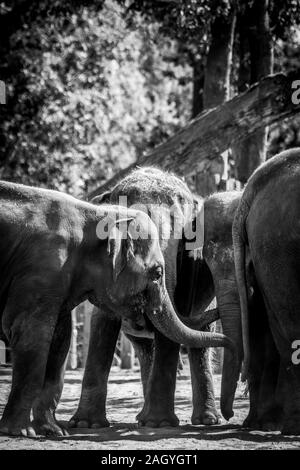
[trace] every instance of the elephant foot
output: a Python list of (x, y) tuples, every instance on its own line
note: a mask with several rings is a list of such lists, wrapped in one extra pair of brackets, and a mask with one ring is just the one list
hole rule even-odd
[(282, 429), (282, 421), (283, 413), (281, 408), (280, 407), (276, 407), (276, 408), (271, 409), (263, 414), (260, 418), (259, 421), (261, 430), (266, 432), (279, 431)]
[(73, 416), (70, 420), (68, 424), (69, 428), (87, 428), (96, 429), (100, 428), (109, 427), (110, 424), (105, 415), (96, 415), (98, 414), (82, 410), (78, 410)]
[(177, 427), (179, 424), (179, 420), (174, 412), (170, 411), (160, 410), (150, 410), (147, 412), (143, 410), (136, 417), (139, 427), (163, 428), (161, 427)]
[(212, 409), (207, 409), (200, 412), (194, 412), (192, 416), (191, 421), (193, 425), (213, 425), (220, 424), (222, 420), (220, 415), (215, 408), (210, 408)]
[(282, 428), (282, 424), (275, 421), (269, 420), (270, 421), (261, 422), (260, 425), (260, 429), (263, 431), (267, 432), (271, 432), (280, 431)]
[(0, 422), (0, 434), (15, 436), (32, 438), (36, 438), (36, 433), (30, 422), (23, 423), (17, 420), (10, 420), (6, 419), (6, 420), (1, 419)]
[(272, 432), (281, 430), (282, 426), (282, 410), (278, 407), (267, 410), (258, 417), (256, 412), (254, 413), (250, 413), (243, 423), (243, 427), (248, 428), (255, 430), (259, 430), (267, 432)]
[(48, 437), (60, 437), (67, 436), (69, 435), (66, 429), (53, 418), (54, 419), (49, 419), (44, 421), (34, 420), (32, 424), (35, 430), (37, 435), (42, 435)]
[(284, 435), (300, 435), (300, 417), (299, 413), (295, 413), (294, 415), (289, 418), (285, 420), (281, 433)]
[(300, 427), (299, 423), (288, 423), (284, 425), (281, 432), (282, 435), (286, 435), (289, 436), (289, 435), (293, 436), (300, 435)]
[(249, 414), (245, 420), (244, 421), (242, 426), (243, 428), (247, 428), (255, 430), (259, 430), (260, 428), (260, 424), (258, 419), (256, 413), (249, 413)]

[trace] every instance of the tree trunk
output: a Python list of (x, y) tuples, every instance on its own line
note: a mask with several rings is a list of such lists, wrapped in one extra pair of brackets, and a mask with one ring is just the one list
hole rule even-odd
[[(248, 48), (250, 60), (250, 65), (249, 76), (250, 84), (255, 83), (262, 78), (272, 73), (273, 69), (273, 49), (272, 38), (270, 30), (268, 9), (269, 5), (269, 0), (255, 0), (251, 8), (246, 10), (245, 18), (241, 19), (242, 23), (242, 34), (240, 35), (241, 47), (241, 51), (244, 55), (246, 51), (245, 44), (245, 33), (247, 36)], [(233, 156), (235, 160), (236, 178), (244, 184), (253, 172), (266, 158), (268, 127), (258, 130), (254, 135), (235, 145), (233, 149)], [(241, 57), (242, 66), (239, 92), (245, 88), (245, 72), (243, 69), (244, 62), (243, 61), (244, 57)]]
[[(236, 18), (235, 11), (228, 20), (221, 17), (216, 18), (211, 28), (211, 42), (207, 58), (205, 73), (203, 93), (203, 103), (204, 109), (213, 108), (227, 101), (230, 97), (230, 77), (232, 58), (232, 52)], [(218, 160), (204, 172), (202, 171), (196, 174), (195, 185), (196, 192), (203, 197), (216, 191), (224, 169), (224, 163), (220, 154)]]
[(203, 99), (203, 104), (205, 109), (215, 107), (230, 99), (230, 78), (232, 58), (232, 52), (236, 18), (235, 13), (232, 13), (229, 19), (217, 18), (212, 25), (211, 30), (211, 34), (212, 38), (206, 64), (204, 86)]
[(72, 316), (72, 325), (71, 340), (69, 354), (68, 358), (67, 367), (68, 369), (75, 370), (77, 367), (77, 324), (76, 309), (73, 309), (71, 314)]
[(5, 364), (6, 364), (6, 346), (4, 342), (5, 341), (0, 340), (0, 365)]
[[(300, 112), (300, 103), (296, 100), (292, 100), (293, 89), (292, 85), (299, 79), (300, 69), (288, 74), (278, 74), (267, 77), (251, 87), (246, 91), (214, 109), (205, 111), (198, 116), (180, 131), (146, 155), (142, 156), (139, 161), (139, 166), (157, 166), (163, 169), (175, 172), (180, 175), (189, 176), (210, 167), (213, 161), (219, 158), (220, 154), (237, 142), (246, 138), (261, 129)], [(132, 170), (136, 167), (136, 162), (119, 172), (96, 190), (89, 194), (88, 198), (90, 199), (110, 189)]]
[(199, 113), (203, 111), (203, 99), (204, 77), (204, 71), (203, 64), (202, 60), (195, 60), (193, 67), (193, 90), (192, 113), (192, 118), (196, 117)]

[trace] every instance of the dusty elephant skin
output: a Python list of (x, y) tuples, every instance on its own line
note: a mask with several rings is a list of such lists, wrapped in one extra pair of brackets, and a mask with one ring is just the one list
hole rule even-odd
[[(164, 259), (159, 245), (157, 229), (145, 213), (113, 206), (98, 207), (57, 192), (1, 182), (0, 187), (0, 275), (1, 335), (5, 335), (12, 349), (13, 369), (12, 388), (0, 424), (0, 433), (34, 437), (36, 433), (56, 435), (63, 435), (64, 431), (56, 421), (55, 412), (63, 386), (64, 366), (70, 340), (70, 311), (86, 298), (111, 315), (115, 325), (121, 324), (121, 318), (129, 317), (135, 322), (135, 316), (141, 316), (141, 305), (148, 316), (163, 333), (173, 340), (200, 347), (208, 343), (231, 346), (230, 341), (225, 336), (193, 331), (184, 326), (177, 317), (165, 288)], [(107, 219), (107, 235), (99, 240), (99, 222)], [(148, 234), (148, 238), (136, 238), (137, 227)], [(30, 422), (31, 410), (34, 420)]]
[[(216, 294), (220, 306), (223, 327), (228, 333), (231, 339), (238, 347), (238, 361), (234, 361), (231, 354), (225, 355), (226, 372), (224, 371), (225, 383), (222, 387), (224, 397), (222, 399), (224, 416), (228, 419), (232, 414), (232, 405), (241, 359), (241, 338), (239, 302), (235, 278), (232, 241), (232, 222), (241, 194), (234, 192), (212, 196), (205, 203), (205, 240), (203, 257), (194, 260), (194, 253), (185, 250), (185, 241), (169, 240), (167, 245), (163, 239), (161, 244), (166, 266), (166, 283), (169, 294), (181, 316), (193, 317), (206, 309)], [(130, 337), (140, 362), (145, 402), (142, 412), (137, 417), (140, 424), (155, 427), (179, 424), (174, 411), (174, 396), (179, 346), (155, 330), (155, 349), (151, 339), (143, 338), (142, 325), (136, 325), (136, 333), (132, 329)], [(71, 420), (71, 426), (94, 427), (100, 422), (107, 422), (105, 408), (108, 375), (119, 330), (104, 311), (97, 311), (93, 313), (91, 340), (80, 402), (77, 412)], [(117, 203), (120, 196), (127, 196), (127, 205), (141, 203), (146, 206), (163, 203), (170, 207), (176, 204), (180, 207), (187, 203), (193, 205), (195, 200), (186, 185), (175, 176), (154, 168), (144, 168), (134, 172), (118, 184), (112, 192), (95, 199), (97, 203), (108, 202)], [(189, 352), (193, 390), (193, 424), (215, 424), (219, 422), (219, 418), (215, 403), (208, 349), (189, 348)], [(106, 332), (102, 334), (97, 325), (97, 317), (103, 326), (105, 320)], [(183, 225), (192, 221), (183, 217)]]
[[(300, 224), (300, 148), (283, 152), (269, 160), (258, 169), (249, 180), (236, 215), (233, 228), (233, 233), (237, 278), (241, 302), (243, 339), (245, 354), (245, 362), (243, 374), (253, 383), (255, 412), (249, 415), (247, 424), (255, 426), (255, 421), (259, 424), (263, 420), (267, 429), (269, 422), (274, 425), (282, 423), (282, 433), (289, 435), (300, 435), (300, 368), (292, 358), (294, 341), (300, 339)], [(257, 313), (268, 326), (263, 328), (263, 340), (256, 341), (252, 318), (252, 310), (249, 315), (247, 280), (245, 273), (245, 256), (250, 256), (257, 285), (262, 296)], [(262, 365), (265, 361), (269, 366), (263, 366), (263, 373), (259, 372), (258, 362)], [(264, 400), (262, 395), (268, 396), (269, 400)]]

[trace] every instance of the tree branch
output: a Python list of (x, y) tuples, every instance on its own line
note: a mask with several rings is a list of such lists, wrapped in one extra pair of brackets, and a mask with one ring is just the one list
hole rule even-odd
[[(235, 143), (253, 134), (258, 130), (300, 112), (300, 104), (292, 103), (292, 83), (300, 77), (300, 70), (286, 75), (282, 74), (270, 75), (251, 87), (245, 92), (235, 97), (231, 100), (213, 109), (204, 111), (179, 132), (139, 160), (138, 166), (155, 166), (187, 176), (202, 171), (208, 171), (216, 158)], [(89, 199), (113, 187), (118, 181), (138, 165), (135, 163), (119, 172), (111, 179), (89, 195)]]

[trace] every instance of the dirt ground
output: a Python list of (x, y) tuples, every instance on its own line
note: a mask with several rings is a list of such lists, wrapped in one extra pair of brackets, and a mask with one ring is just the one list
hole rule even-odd
[[(284, 437), (277, 433), (250, 432), (241, 429), (240, 425), (247, 414), (248, 406), (248, 399), (243, 397), (243, 386), (239, 387), (235, 402), (235, 415), (229, 423), (224, 422), (220, 425), (208, 427), (202, 426), (194, 426), (190, 424), (191, 407), (191, 387), (189, 371), (186, 364), (178, 379), (176, 393), (176, 412), (180, 420), (180, 426), (176, 428), (153, 429), (149, 428), (138, 428), (135, 421), (136, 414), (140, 411), (142, 404), (142, 391), (138, 369), (131, 371), (121, 371), (117, 368), (113, 368), (110, 376), (108, 394), (108, 418), (111, 423), (111, 428), (86, 430), (79, 429), (71, 430), (68, 437), (55, 438), (51, 439), (41, 438), (32, 439), (26, 438), (12, 438), (5, 436), (0, 436), (0, 450), (5, 449), (19, 450), (30, 449), (52, 449), (75, 450), (79, 449), (112, 450), (142, 449), (185, 450), (208, 449), (300, 449), (300, 437)], [(80, 394), (82, 371), (68, 372), (66, 376), (65, 385), (62, 398), (57, 413), (58, 420), (66, 424), (76, 409)], [(11, 377), (11, 369), (0, 367), (0, 413), (2, 414), (9, 390)], [(215, 376), (216, 392), (219, 402), (220, 388), (220, 376)]]

